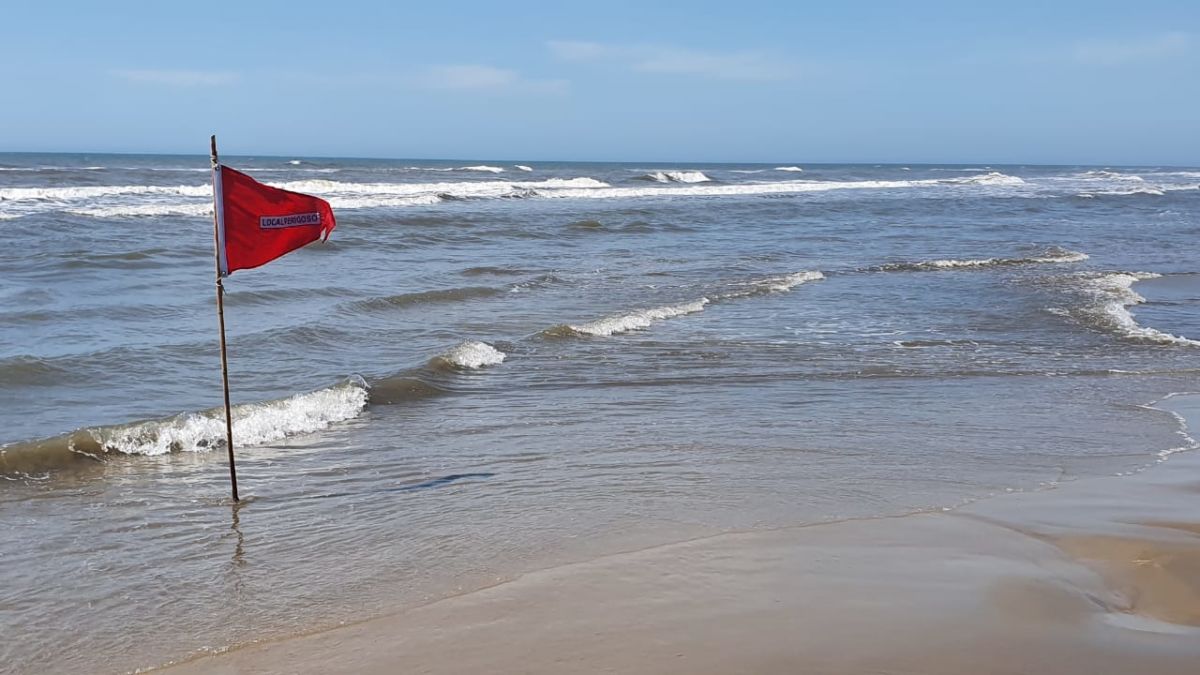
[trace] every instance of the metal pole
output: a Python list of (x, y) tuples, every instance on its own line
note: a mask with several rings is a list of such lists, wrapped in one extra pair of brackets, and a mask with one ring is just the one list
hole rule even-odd
[(239, 502), (234, 453), (229, 385), (225, 328), (223, 309), (223, 297), (224, 291), (220, 263), (220, 254), (219, 209), (224, 208), (218, 199), (217, 191), (219, 166), (215, 134), (210, 139), (210, 156), (213, 173), (214, 233), (214, 250), (216, 265), (216, 293), (220, 335), (220, 347), (227, 443), (232, 496), (234, 502)]

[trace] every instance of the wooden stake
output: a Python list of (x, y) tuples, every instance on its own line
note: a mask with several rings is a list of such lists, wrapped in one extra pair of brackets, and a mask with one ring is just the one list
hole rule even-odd
[(213, 173), (214, 235), (214, 250), (216, 265), (216, 293), (220, 335), (220, 348), (224, 398), (224, 408), (226, 425), (229, 466), (233, 502), (239, 502), (234, 453), (228, 372), (225, 327), (223, 311), (223, 297), (224, 291), (221, 270), (221, 246), (219, 210), (223, 207), (218, 194), (218, 187), (220, 179), (217, 149), (215, 134), (210, 139), (210, 156)]

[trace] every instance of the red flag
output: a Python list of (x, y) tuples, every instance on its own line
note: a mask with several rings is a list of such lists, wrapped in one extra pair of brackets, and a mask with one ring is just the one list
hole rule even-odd
[(220, 164), (214, 174), (216, 202), (220, 274), (225, 277), (237, 270), (257, 267), (317, 240), (326, 240), (336, 224), (330, 204), (320, 198), (265, 185), (237, 171)]

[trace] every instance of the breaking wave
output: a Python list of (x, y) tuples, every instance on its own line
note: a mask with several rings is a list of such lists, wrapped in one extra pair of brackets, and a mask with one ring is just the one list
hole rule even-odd
[(945, 179), (939, 182), (951, 184), (980, 185), (1005, 186), (1013, 186), (1027, 184), (1022, 178), (993, 171), (984, 174), (966, 177)]
[(432, 362), (434, 366), (442, 366), (457, 369), (478, 369), (486, 366), (497, 365), (503, 362), (507, 355), (489, 344), (477, 341), (466, 341), (435, 357)]
[[(591, 177), (553, 178), (537, 181), (511, 181), (493, 180), (417, 183), (368, 182), (363, 183), (318, 179), (271, 182), (276, 187), (319, 196), (329, 201), (335, 209), (353, 209), (428, 206), (450, 200), (516, 198), (620, 199), (624, 198), (780, 195), (839, 190), (872, 190), (962, 188), (973, 186), (1006, 187), (1024, 185), (1023, 179), (995, 172), (962, 178), (911, 180), (814, 181), (800, 180), (719, 185), (701, 171), (655, 171), (640, 178), (655, 185), (636, 187), (615, 187)], [(0, 202), (4, 203), (5, 218), (49, 211), (62, 211), (90, 217), (205, 216), (210, 212), (211, 186), (205, 184), (166, 186), (125, 185), (0, 189)], [(464, 167), (464, 169), (488, 171), (501, 168)]]
[(1129, 308), (1145, 302), (1145, 298), (1132, 289), (1137, 281), (1159, 278), (1161, 274), (1134, 272), (1105, 274), (1100, 276), (1077, 276), (1068, 278), (1082, 295), (1081, 305), (1068, 309), (1051, 309), (1053, 313), (1071, 317), (1083, 324), (1102, 331), (1114, 333), (1129, 340), (1156, 344), (1199, 347), (1200, 340), (1174, 335), (1138, 324)]
[(544, 335), (556, 337), (579, 335), (608, 336), (646, 328), (658, 321), (702, 311), (710, 301), (707, 297), (681, 304), (636, 310), (627, 313), (614, 315), (578, 325), (560, 325), (544, 331)]
[(113, 186), (83, 186), (40, 188), (23, 187), (19, 188), (0, 188), (0, 200), (11, 202), (34, 201), (78, 201), (116, 196), (139, 195), (202, 197), (211, 197), (212, 193), (210, 184), (195, 186), (180, 185), (176, 186), (157, 186), (135, 185)]
[[(236, 405), (231, 408), (235, 442), (239, 448), (263, 445), (294, 436), (315, 432), (359, 416), (368, 405), (387, 405), (419, 401), (452, 393), (435, 382), (449, 371), (470, 370), (502, 363), (507, 354), (484, 342), (466, 341), (438, 355), (427, 365), (369, 383), (357, 374), (333, 386), (279, 399)], [(84, 428), (68, 434), (42, 440), (12, 443), (0, 446), (0, 476), (26, 476), (74, 466), (92, 464), (120, 456), (153, 456), (224, 449), (226, 434), (223, 407), (125, 424)], [(0, 373), (28, 379), (56, 379), (55, 368), (36, 359), (21, 357), (0, 363)]]
[[(26, 473), (50, 470), (83, 460), (105, 461), (107, 455), (139, 455), (154, 456), (180, 452), (201, 452), (225, 447), (226, 432), (223, 409), (217, 408), (199, 412), (184, 413), (167, 418), (118, 425), (87, 428), (62, 436), (41, 441), (12, 444), (0, 448), (0, 473)], [(299, 434), (314, 432), (359, 415), (368, 403), (368, 385), (361, 377), (353, 377), (335, 386), (276, 400), (238, 405), (232, 408), (233, 434), (238, 447), (261, 445)]]
[(787, 275), (772, 277), (736, 284), (732, 290), (714, 294), (711, 299), (707, 296), (688, 302), (643, 309), (612, 315), (582, 324), (562, 324), (543, 331), (542, 336), (553, 337), (596, 336), (605, 337), (650, 327), (655, 322), (700, 312), (710, 303), (737, 299), (772, 293), (786, 292), (801, 284), (826, 278), (820, 271), (803, 271)]
[(533, 171), (533, 168), (527, 165), (522, 165), (518, 164), (513, 167), (522, 171), (529, 172)]
[(1119, 196), (1138, 195), (1161, 196), (1165, 195), (1165, 191), (1162, 187), (1146, 186), (1138, 186), (1122, 189), (1096, 190), (1078, 193), (1076, 196), (1084, 198), (1093, 198), (1099, 196)]
[(818, 271), (804, 271), (782, 276), (774, 277), (748, 282), (742, 288), (719, 295), (720, 299), (732, 299), (768, 293), (786, 292), (799, 285), (812, 281), (825, 280), (825, 275)]
[(803, 168), (796, 166), (781, 166), (779, 167), (775, 167), (774, 171), (791, 172), (803, 172)]
[(180, 216), (195, 217), (212, 215), (212, 206), (210, 202), (192, 204), (150, 204), (69, 208), (64, 211), (73, 214), (98, 218), (129, 217)]
[(465, 171), (470, 171), (494, 173), (500, 173), (504, 172), (504, 168), (487, 165), (475, 165), (473, 166), (469, 166), (459, 167), (458, 170)]
[(901, 262), (885, 264), (871, 269), (878, 271), (926, 271), (956, 269), (963, 269), (1040, 264), (1069, 263), (1078, 262), (1089, 259), (1087, 254), (1057, 247), (1052, 247), (1040, 255), (1031, 257), (1019, 258), (947, 259), (913, 262)]
[(640, 176), (639, 178), (646, 180), (662, 183), (698, 183), (709, 182), (713, 180), (701, 171), (656, 171)]

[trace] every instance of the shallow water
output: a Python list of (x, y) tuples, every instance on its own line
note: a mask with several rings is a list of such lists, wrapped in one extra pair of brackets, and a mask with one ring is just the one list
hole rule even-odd
[(682, 166), (504, 163), (254, 158), (225, 159), (263, 180), (330, 198), (340, 222), (330, 241), (229, 279), (226, 309), (242, 505), (228, 502), (213, 301), (207, 160), (195, 157), (0, 155), (0, 221), (9, 243), (0, 253), (0, 507), (0, 630), (0, 659), (17, 670), (127, 670), (252, 640), (365, 617), (565, 560), (719, 531), (949, 508), (989, 495), (1144, 467), (1181, 444), (1174, 418), (1143, 406), (1174, 391), (1195, 391), (1200, 347), (1200, 269), (1196, 268), (1200, 170), (1172, 168), (873, 166)]

